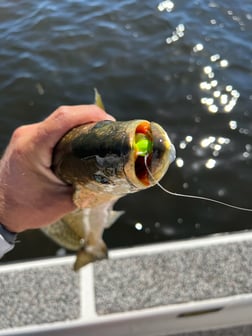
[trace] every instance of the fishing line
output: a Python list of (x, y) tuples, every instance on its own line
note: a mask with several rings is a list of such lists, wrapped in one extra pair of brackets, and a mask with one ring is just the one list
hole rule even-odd
[(248, 208), (241, 207), (237, 206), (227, 203), (214, 199), (202, 196), (200, 196), (184, 194), (173, 192), (169, 190), (160, 184), (154, 177), (149, 168), (147, 164), (147, 161), (148, 155), (145, 155), (144, 157), (144, 161), (146, 169), (149, 175), (156, 185), (158, 185), (160, 189), (169, 194), (173, 196), (187, 198), (200, 200), (210, 202), (224, 206), (235, 209), (240, 211), (251, 212), (252, 212), (252, 209)]

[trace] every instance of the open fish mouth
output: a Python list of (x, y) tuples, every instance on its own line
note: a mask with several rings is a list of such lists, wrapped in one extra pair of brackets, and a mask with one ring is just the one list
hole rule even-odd
[[(143, 120), (136, 123), (133, 134), (131, 134), (131, 140), (130, 138), (132, 152), (130, 156), (129, 161), (125, 166), (125, 172), (127, 176), (137, 187), (144, 188), (152, 186), (162, 178), (166, 172), (169, 166), (174, 160), (176, 156), (175, 148), (171, 142), (165, 130), (157, 123)], [(136, 176), (133, 176), (132, 172), (133, 170)], [(132, 162), (134, 162), (134, 170), (133, 167)], [(151, 177), (148, 171), (151, 171)], [(147, 169), (146, 164), (149, 168)]]

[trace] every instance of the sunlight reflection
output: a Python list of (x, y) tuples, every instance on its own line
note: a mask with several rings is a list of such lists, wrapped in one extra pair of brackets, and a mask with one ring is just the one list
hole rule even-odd
[(171, 12), (174, 8), (174, 4), (173, 2), (169, 0), (165, 0), (165, 1), (160, 2), (157, 8), (158, 8), (159, 11), (164, 11)]
[(185, 149), (187, 145), (185, 141), (181, 141), (179, 145), (180, 150), (181, 149)]
[(243, 157), (246, 158), (250, 157), (252, 150), (252, 145), (248, 144), (246, 144), (245, 147), (245, 151), (243, 153)]
[[(205, 161), (204, 166), (208, 169), (212, 169), (216, 167), (217, 162), (217, 158), (225, 147), (227, 145), (231, 143), (231, 139), (223, 136), (211, 136), (204, 137), (200, 139), (197, 145), (193, 143), (194, 138), (190, 135), (186, 135), (185, 138), (180, 141), (179, 146), (180, 150), (186, 150), (190, 143), (191, 148), (195, 151), (196, 155), (201, 157), (208, 153), (208, 156)], [(183, 155), (176, 158), (175, 164), (179, 169), (185, 166)], [(251, 155), (252, 149), (252, 145), (246, 145), (245, 149), (243, 153), (243, 157), (246, 158)], [(201, 166), (200, 162), (195, 162), (191, 165), (193, 170), (199, 170)], [(236, 121), (232, 121), (233, 128)], [(184, 186), (185, 188), (189, 186)]]
[(220, 59), (220, 55), (219, 54), (215, 54), (210, 57), (211, 62), (215, 62), (219, 60)]
[(233, 120), (232, 119), (229, 123), (229, 126), (231, 130), (233, 130), (237, 129), (237, 122)]
[(205, 164), (206, 168), (210, 169), (214, 168), (216, 164), (216, 160), (215, 160), (211, 158), (210, 159), (209, 158)]
[(177, 158), (175, 162), (176, 162), (177, 167), (182, 168), (184, 165), (184, 160), (181, 158)]
[(185, 149), (186, 148), (188, 144), (192, 142), (193, 138), (191, 135), (187, 135), (184, 140), (181, 140), (179, 144), (179, 148), (181, 149)]
[[(236, 105), (239, 98), (241, 94), (230, 84), (224, 84), (216, 78), (216, 71), (221, 71), (229, 66), (229, 61), (226, 59), (221, 59), (221, 56), (218, 54), (214, 54), (210, 56), (210, 64), (203, 67), (202, 72), (202, 79), (200, 83), (199, 82), (199, 87), (203, 94), (201, 99), (201, 103), (209, 112), (214, 114), (219, 112), (226, 113), (230, 113)], [(194, 52), (198, 52), (204, 49), (204, 46), (201, 44), (197, 44), (193, 49)]]
[[(215, 158), (219, 156), (220, 152), (224, 147), (224, 146), (229, 144), (232, 141), (228, 138), (224, 137), (220, 136), (221, 137), (208, 136), (210, 137), (203, 138), (200, 142), (200, 146), (205, 149), (209, 148), (212, 150), (212, 154), (211, 155)], [(215, 159), (211, 159), (209, 158), (206, 163), (205, 166), (210, 169), (214, 168), (216, 163), (216, 161)]]
[(173, 31), (172, 36), (166, 38), (166, 43), (169, 44), (170, 44), (177, 41), (184, 36), (185, 27), (184, 24), (179, 24), (176, 28), (174, 32)]
[(136, 230), (138, 230), (139, 231), (143, 229), (143, 227), (142, 223), (137, 222), (135, 225)]
[(202, 148), (206, 148), (210, 146), (210, 144), (214, 143), (214, 142), (216, 138), (212, 136), (210, 136), (201, 140), (200, 144)]
[(188, 189), (189, 187), (189, 183), (188, 182), (184, 182), (182, 186), (184, 189)]
[(189, 135), (185, 137), (185, 141), (188, 143), (192, 142), (193, 138), (193, 137)]
[(195, 52), (199, 52), (203, 50), (204, 48), (203, 44), (199, 43), (197, 44), (193, 47), (193, 51)]

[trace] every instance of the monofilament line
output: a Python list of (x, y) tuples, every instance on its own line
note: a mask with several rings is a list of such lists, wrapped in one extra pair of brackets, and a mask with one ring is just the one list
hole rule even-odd
[(173, 192), (164, 187), (156, 180), (155, 179), (150, 170), (147, 164), (147, 160), (148, 156), (147, 154), (144, 158), (145, 166), (147, 171), (149, 175), (156, 185), (157, 185), (165, 192), (173, 196), (200, 200), (210, 202), (224, 206), (235, 209), (240, 211), (251, 212), (252, 212), (252, 209), (237, 206), (227, 203), (214, 199), (202, 196), (200, 196), (184, 194)]

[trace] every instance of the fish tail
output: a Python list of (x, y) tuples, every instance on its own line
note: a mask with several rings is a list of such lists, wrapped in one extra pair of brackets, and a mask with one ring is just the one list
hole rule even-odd
[(101, 241), (94, 246), (95, 245), (84, 245), (77, 253), (76, 259), (73, 267), (74, 271), (77, 271), (82, 267), (92, 262), (108, 258), (108, 253), (106, 244), (101, 240)]

